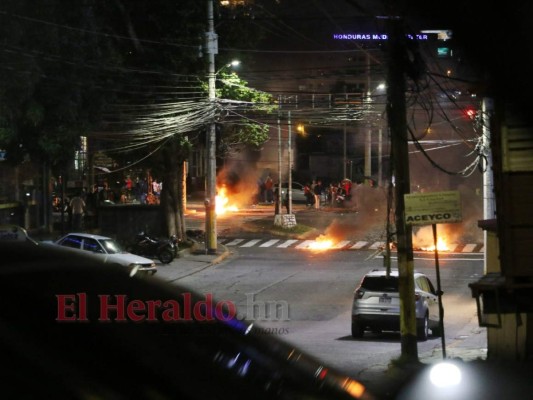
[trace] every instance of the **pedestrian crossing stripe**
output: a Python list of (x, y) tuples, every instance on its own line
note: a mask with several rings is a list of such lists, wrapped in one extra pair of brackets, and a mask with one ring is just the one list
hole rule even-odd
[(252, 247), (261, 241), (261, 239), (254, 239), (256, 240), (252, 240), (242, 245), (241, 247)]
[(334, 246), (332, 247), (335, 249), (341, 249), (347, 246), (350, 242), (351, 241), (342, 241), (338, 243)]
[[(283, 248), (306, 249), (313, 247), (317, 240), (279, 239), (269, 239), (263, 242), (264, 239), (225, 238), (223, 238), (218, 241), (228, 247), (233, 247), (250, 248), (255, 246), (263, 248)], [(372, 242), (364, 241), (358, 241), (354, 242), (346, 240), (333, 243), (331, 249), (340, 250), (362, 250), (366, 249), (373, 250), (378, 250), (385, 247), (385, 242), (381, 241)], [(447, 251), (442, 251), (442, 253), (484, 253), (484, 248), (483, 244), (470, 243), (465, 245), (455, 244), (449, 245)]]
[(448, 249), (447, 251), (451, 252), (455, 252), (459, 246), (457, 245), (450, 244), (449, 246), (448, 244)]
[(226, 244), (228, 246), (236, 246), (240, 243), (244, 241), (246, 239), (234, 239), (234, 240)]
[(275, 244), (281, 240), (277, 239), (272, 239), (274, 240), (270, 240), (260, 245), (259, 247), (270, 247), (274, 245)]
[(305, 249), (310, 247), (316, 241), (312, 240), (306, 240), (295, 247), (298, 249)]
[(462, 250), (462, 252), (466, 253), (471, 252), (473, 252), (476, 246), (475, 244), (467, 244)]
[(283, 243), (275, 247), (282, 248), (287, 248), (291, 246), (293, 244), (299, 241), (297, 240), (296, 240), (290, 239), (292, 240), (287, 240)]

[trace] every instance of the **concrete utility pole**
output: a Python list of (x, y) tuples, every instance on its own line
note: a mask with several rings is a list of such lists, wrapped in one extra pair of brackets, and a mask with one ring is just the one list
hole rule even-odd
[(371, 97), (374, 90), (372, 89), (371, 72), (370, 55), (367, 51), (366, 58), (366, 65), (367, 87), (366, 99), (368, 111), (367, 124), (365, 138), (365, 147), (364, 170), (364, 182), (368, 184), (370, 178), (372, 174), (372, 128), (373, 120), (372, 111), (373, 113), (372, 99)]
[[(288, 115), (288, 185), (287, 189), (288, 213), (290, 216), (292, 213), (292, 162), (293, 164), (292, 144), (291, 140), (292, 134), (292, 130), (291, 113), (289, 110)], [(280, 203), (280, 206), (284, 203)]]
[[(483, 154), (485, 157), (486, 164), (483, 173), (483, 216), (484, 220), (496, 219), (496, 203), (494, 191), (493, 164), (491, 146), (491, 127), (490, 123), (494, 108), (493, 100), (490, 98), (484, 98), (482, 104), (483, 137), (482, 138)], [(486, 274), (488, 270), (488, 246), (484, 246), (484, 270)], [(484, 243), (488, 243), (488, 233), (486, 229), (483, 231), (484, 237)]]
[[(278, 126), (278, 186), (277, 197), (276, 201), (278, 206), (276, 210), (276, 214), (283, 214), (282, 209), (282, 151), (282, 147), (281, 124), (281, 113), (278, 109), (277, 128)], [(281, 104), (281, 100), (279, 100), (277, 104)]]
[(406, 90), (405, 68), (407, 60), (406, 49), (406, 36), (403, 26), (403, 20), (396, 17), (390, 17), (388, 21), (389, 41), (388, 40), (387, 107), (388, 122), (391, 133), (391, 154), (395, 187), (394, 195), (395, 199), (395, 222), (396, 228), (399, 280), (400, 310), (401, 348), (402, 358), (407, 361), (418, 361), (414, 280), (414, 268), (412, 242), (412, 227), (406, 224), (404, 216), (405, 211), (404, 194), (410, 193), (410, 184), (405, 94)]
[(208, 58), (208, 79), (209, 99), (211, 107), (213, 107), (213, 118), (209, 126), (206, 139), (207, 156), (206, 179), (205, 218), (206, 251), (211, 254), (216, 253), (217, 249), (216, 207), (215, 209), (216, 195), (216, 131), (215, 110), (216, 104), (215, 77), (215, 56), (218, 52), (218, 39), (214, 29), (214, 23), (213, 0), (207, 0), (208, 27), (208, 32), (206, 32), (206, 50)]
[(347, 126), (346, 122), (344, 122), (343, 131), (343, 179), (348, 177), (347, 176), (347, 130)]

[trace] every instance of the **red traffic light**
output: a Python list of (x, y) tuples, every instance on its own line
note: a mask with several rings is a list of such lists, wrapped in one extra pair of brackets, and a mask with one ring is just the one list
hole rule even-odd
[(475, 108), (471, 107), (468, 107), (463, 110), (463, 111), (465, 115), (471, 119), (474, 119), (476, 116), (477, 112)]

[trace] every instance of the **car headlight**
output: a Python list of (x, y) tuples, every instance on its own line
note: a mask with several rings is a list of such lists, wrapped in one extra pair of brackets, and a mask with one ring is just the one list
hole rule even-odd
[(130, 264), (130, 272), (129, 276), (132, 277), (138, 272), (141, 267), (141, 265), (139, 264)]

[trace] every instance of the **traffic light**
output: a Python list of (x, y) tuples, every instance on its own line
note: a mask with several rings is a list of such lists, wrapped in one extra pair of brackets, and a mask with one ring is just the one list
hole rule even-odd
[(472, 106), (469, 106), (465, 108), (464, 107), (463, 112), (469, 119), (474, 120), (477, 114), (477, 110)]

